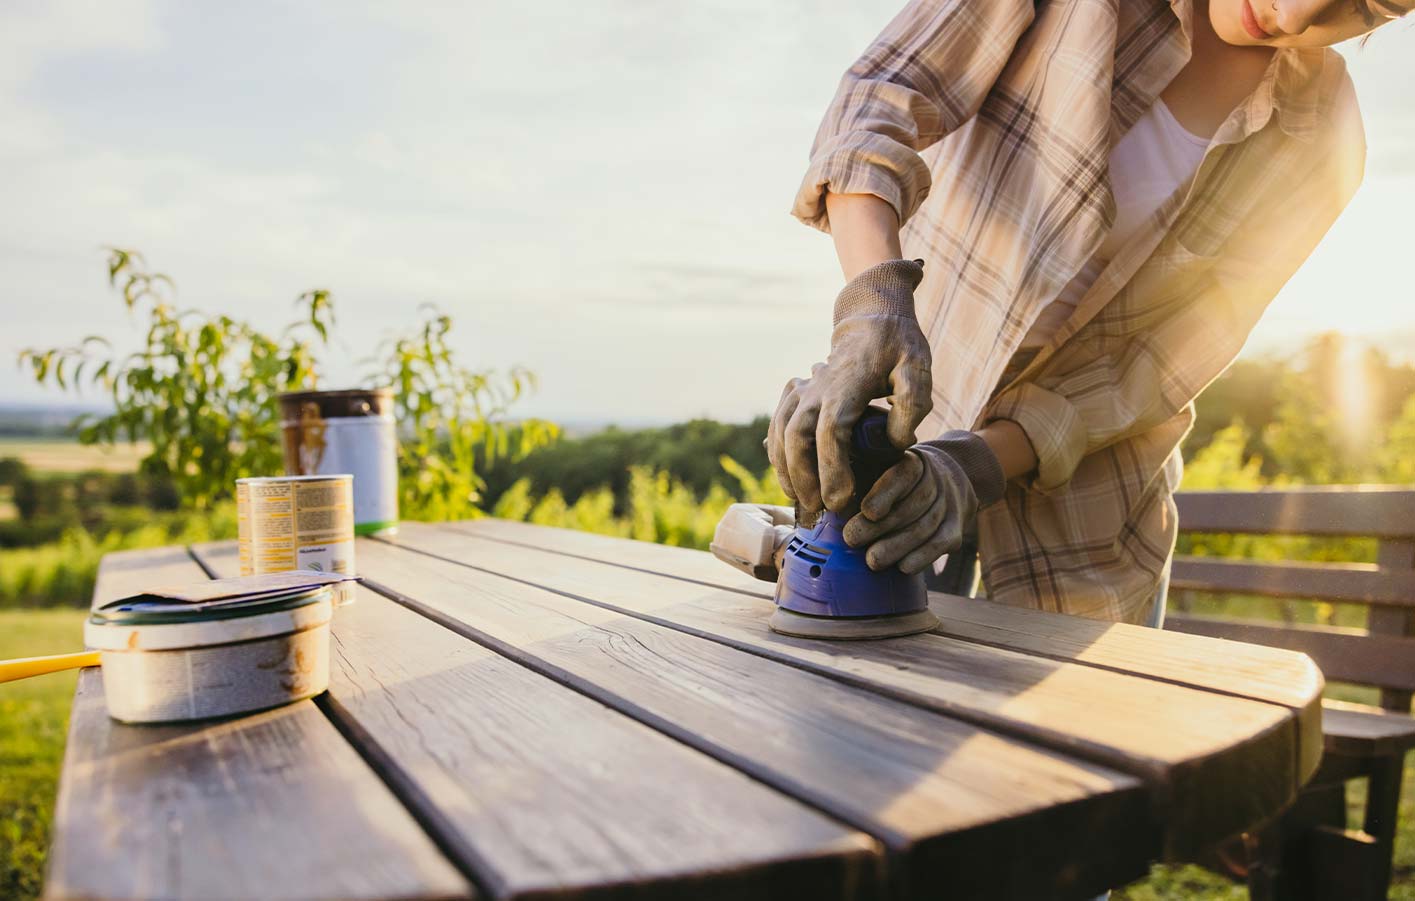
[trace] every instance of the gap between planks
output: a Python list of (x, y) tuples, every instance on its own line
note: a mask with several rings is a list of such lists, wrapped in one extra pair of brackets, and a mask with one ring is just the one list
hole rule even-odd
[[(357, 723), (353, 722), (327, 691), (311, 700), (315, 707), (362, 760), (399, 803), (442, 855), (476, 890), (479, 896), (489, 898), (495, 897), (478, 868), (470, 863), (478, 858), (416, 785)], [(210, 580), (224, 577), (205, 560), (196, 545), (188, 545), (185, 549), (188, 555)]]
[[(660, 892), (690, 891), (733, 888), (743, 897), (754, 897), (794, 872), (804, 886), (813, 884), (823, 893), (822, 879), (831, 874), (836, 892), (850, 891), (849, 885), (876, 880), (865, 871), (874, 872), (882, 861), (877, 843), (864, 833), (771, 785), (762, 785), (748, 773), (682, 743), (605, 704), (603, 699), (551, 678), (515, 658), (467, 638), (465, 634), (395, 600), (367, 596), (352, 611), (355, 623), (387, 605), (381, 616), (391, 627), (398, 621), (392, 610), (430, 630), (424, 645), (438, 632), (478, 650), (485, 658), (503, 661), (506, 676), (518, 671), (543, 684), (548, 695), (561, 694), (609, 715), (608, 732), (627, 740), (651, 736), (663, 745), (648, 744), (642, 757), (652, 757), (659, 747), (679, 749), (666, 755), (667, 770), (725, 792), (721, 799), (741, 798), (723, 807), (726, 814), (739, 813), (744, 819), (730, 830), (753, 842), (752, 854), (725, 857), (696, 865), (697, 869), (645, 871), (638, 878), (652, 882)], [(548, 897), (551, 893), (542, 885), (528, 885), (516, 870), (516, 857), (480, 849), (465, 819), (460, 826), (445, 817), (442, 805), (432, 799), (428, 774), (405, 746), (383, 746), (390, 738), (386, 723), (380, 729), (378, 705), (369, 703), (366, 689), (350, 683), (347, 697), (341, 694), (345, 686), (336, 683), (320, 707), (391, 789), (410, 810), (426, 812), (418, 820), (456, 860), (467, 860), (480, 888), (493, 898), (527, 891)], [(213, 572), (225, 572), (233, 564), (230, 545), (206, 545), (192, 549)], [(579, 894), (620, 891), (625, 883), (607, 881), (560, 886), (556, 889)], [(824, 836), (808, 848), (804, 844), (806, 826)], [(632, 790), (611, 794), (627, 801), (643, 800), (643, 795)], [(715, 847), (712, 835), (706, 835), (707, 845), (693, 853), (698, 857)], [(734, 794), (736, 781), (755, 786), (751, 792)], [(341, 645), (354, 638), (353, 648), (361, 648), (358, 633), (349, 633)], [(687, 791), (683, 804), (704, 806)], [(635, 876), (635, 870), (620, 872), (620, 881)], [(558, 847), (548, 858), (567, 859)], [(827, 845), (822, 828), (829, 823), (830, 841)], [(361, 655), (372, 648), (364, 635)], [(636, 890), (641, 894), (651, 889), (641, 883)], [(760, 885), (740, 884), (751, 877)], [(734, 819), (729, 815), (721, 824), (730, 826)], [(430, 652), (445, 653), (445, 646)], [(614, 815), (606, 807), (603, 816)]]
[[(1059, 732), (1014, 718), (999, 717), (985, 705), (947, 701), (893, 684), (897, 679), (878, 680), (877, 676), (860, 676), (846, 667), (805, 659), (811, 655), (798, 648), (776, 648), (727, 634), (733, 630), (719, 625), (693, 626), (691, 622), (659, 616), (649, 610), (604, 601), (416, 546), (421, 535), (425, 544), (439, 535), (445, 539), (478, 537), (475, 532), (415, 524), (399, 543), (382, 543), (486, 573), (742, 650), (748, 653), (944, 713), (977, 726), (1147, 777), (1161, 806), (1179, 803), (1182, 808), (1173, 823), (1168, 852), (1181, 855), (1193, 851), (1185, 843), (1183, 828), (1190, 817), (1201, 818), (1187, 825), (1214, 829), (1222, 824), (1239, 830), (1257, 818), (1237, 822), (1248, 813), (1268, 815), (1295, 793), (1298, 781), (1296, 777), (1296, 718), (1288, 707), (1259, 700), (1208, 693), (1214, 697), (1213, 712), (1231, 708), (1234, 703), (1250, 705), (1248, 718), (1271, 719), (1282, 709), (1288, 714), (1250, 734), (1240, 734), (1234, 744), (1169, 763), (1151, 760), (1108, 744), (1084, 740), (1069, 732)], [(700, 553), (574, 533), (548, 529), (559, 538), (568, 536), (623, 548), (638, 560), (650, 553), (666, 557), (674, 553), (695, 571), (715, 562)], [(570, 552), (543, 549), (517, 541), (498, 541), (503, 545), (518, 545), (528, 552), (557, 555), (636, 572), (642, 576), (664, 578), (716, 588), (719, 584), (606, 561)], [(1253, 784), (1248, 786), (1250, 812), (1223, 802), (1215, 774), (1243, 778)], [(1191, 798), (1187, 789), (1212, 779), (1213, 797)], [(997, 652), (1009, 654), (1020, 664), (1028, 659), (1049, 660), (1042, 655), (1032, 655), (1001, 647)], [(1088, 667), (1111, 672), (1119, 679), (1142, 678), (1131, 672), (1104, 667)], [(1194, 686), (1147, 680), (1182, 693), (1195, 691)], [(1215, 815), (1217, 809), (1231, 808), (1228, 822)], [(954, 641), (957, 651), (974, 643), (958, 644), (949, 636), (938, 636), (938, 641)], [(734, 589), (734, 593), (762, 600), (760, 595)], [(1253, 766), (1257, 755), (1262, 755), (1261, 766)], [(827, 653), (814, 645), (813, 653)], [(1076, 663), (1063, 658), (1061, 665)], [(1279, 774), (1281, 785), (1272, 781)]]
[[(1280, 705), (1294, 711), (1298, 735), (1293, 759), (1298, 779), (1304, 784), (1318, 770), (1323, 750), (1322, 711), (1323, 675), (1309, 657), (1289, 651), (1222, 639), (985, 603), (978, 600), (930, 591), (930, 605), (941, 621), (932, 634), (965, 640), (970, 643), (1070, 663), (1231, 697)], [(476, 539), (599, 564), (773, 601), (773, 594), (761, 587), (763, 583), (723, 566), (700, 552), (551, 527), (538, 527), (507, 520), (485, 519), (436, 525), (436, 529)], [(559, 541), (575, 541), (604, 549), (597, 554), (581, 554), (561, 546), (538, 545), (504, 536), (534, 529)], [(1227, 671), (1227, 681), (1215, 674), (1202, 657), (1239, 653), (1250, 662), (1242, 672)], [(691, 567), (693, 575), (611, 560), (610, 547), (632, 553), (638, 561), (650, 556), (674, 567)], [(1036, 628), (1016, 629), (1017, 620)], [(1175, 648), (1181, 650), (1179, 661), (1173, 660)]]
[[(238, 717), (195, 723), (124, 725), (109, 719), (102, 694), (102, 671), (91, 666), (80, 671), (61, 778), (45, 897), (262, 896), (276, 898), (317, 897), (463, 897), (475, 891), (409, 816), (403, 806), (308, 700)], [(204, 572), (187, 549), (175, 547), (109, 554), (101, 562), (94, 604), (139, 592), (147, 586), (200, 579)], [(258, 841), (263, 834), (277, 842), (281, 861), (266, 857)], [(262, 874), (283, 863), (283, 878), (275, 884), (263, 882)], [(186, 854), (205, 861), (200, 867), (183, 866)], [(301, 848), (295, 859), (283, 859), (288, 847)], [(367, 861), (363, 868), (349, 867), (350, 859)], [(233, 785), (246, 779), (243, 791)]]

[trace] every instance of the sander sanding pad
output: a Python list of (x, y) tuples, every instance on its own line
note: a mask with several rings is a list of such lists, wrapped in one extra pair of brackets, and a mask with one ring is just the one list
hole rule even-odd
[(830, 617), (809, 615), (778, 607), (769, 620), (771, 630), (784, 635), (814, 639), (847, 641), (880, 639), (910, 635), (929, 631), (940, 625), (937, 617), (926, 609), (902, 614), (859, 617)]

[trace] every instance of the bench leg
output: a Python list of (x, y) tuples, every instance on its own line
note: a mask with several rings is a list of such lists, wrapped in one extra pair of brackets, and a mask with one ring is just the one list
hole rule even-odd
[(1373, 850), (1371, 876), (1375, 897), (1385, 898), (1392, 873), (1392, 863), (1404, 764), (1403, 755), (1389, 755), (1371, 760), (1364, 826), (1364, 831), (1374, 839), (1376, 846)]

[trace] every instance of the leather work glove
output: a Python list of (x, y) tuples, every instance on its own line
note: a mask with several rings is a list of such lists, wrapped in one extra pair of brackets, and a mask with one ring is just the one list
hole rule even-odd
[(915, 430), (931, 409), (931, 350), (915, 316), (913, 292), (922, 278), (923, 260), (892, 260), (873, 266), (852, 279), (837, 296), (829, 359), (813, 368), (811, 379), (793, 379), (783, 391), (768, 432), (768, 455), (784, 491), (807, 512), (818, 512), (822, 505), (840, 514), (852, 503), (855, 488), (849, 462), (851, 429), (871, 400), (882, 397), (891, 398), (887, 429), (891, 443), (903, 450), (915, 441)]
[(919, 572), (943, 555), (958, 549), (966, 535), (973, 533), (977, 511), (1002, 498), (1006, 482), (1000, 462), (980, 436), (968, 431), (948, 431), (940, 440), (918, 443), (907, 451), (903, 460), (886, 471), (863, 499), (860, 512), (845, 524), (844, 539), (854, 547), (868, 546), (865, 562), (875, 571), (895, 565), (906, 574)]
[(769, 505), (739, 503), (730, 506), (716, 527), (710, 549), (717, 558), (746, 573), (764, 581), (775, 582), (780, 572), (785, 548), (794, 531), (795, 517), (793, 508)]

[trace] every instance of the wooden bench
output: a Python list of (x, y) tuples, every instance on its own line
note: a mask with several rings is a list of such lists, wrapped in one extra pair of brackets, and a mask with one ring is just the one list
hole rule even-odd
[[(1409, 717), (1415, 681), (1415, 489), (1325, 487), (1247, 492), (1188, 492), (1177, 495), (1180, 532), (1375, 538), (1379, 544), (1376, 564), (1265, 562), (1179, 555), (1174, 559), (1167, 629), (1300, 651), (1310, 655), (1329, 680), (1373, 686), (1380, 690), (1380, 707), (1329, 702), (1324, 703), (1324, 758), (1321, 768), (1291, 810), (1267, 835), (1275, 850), (1263, 872), (1249, 874), (1254, 894), (1297, 898), (1385, 898), (1389, 884), (1404, 756), (1415, 744), (1415, 719)], [(1368, 609), (1365, 629), (1192, 615), (1184, 610), (1195, 592), (1248, 595), (1358, 605)], [(1346, 830), (1345, 790), (1349, 780), (1369, 780), (1363, 830)]]

